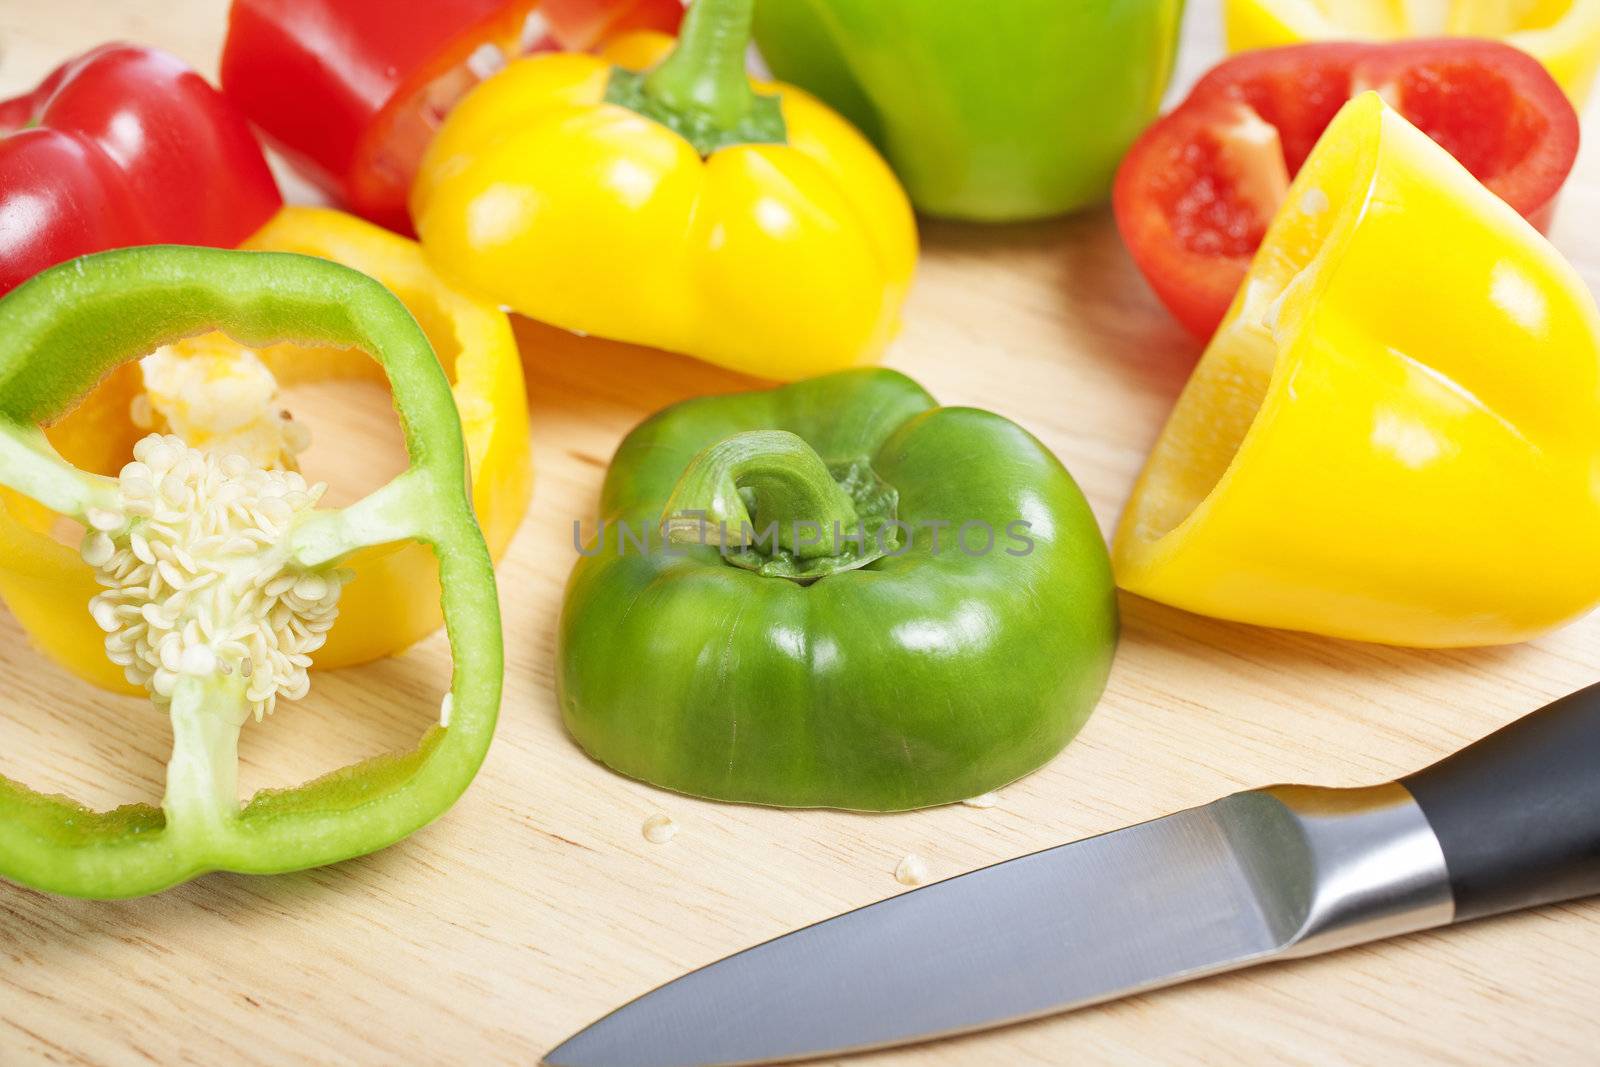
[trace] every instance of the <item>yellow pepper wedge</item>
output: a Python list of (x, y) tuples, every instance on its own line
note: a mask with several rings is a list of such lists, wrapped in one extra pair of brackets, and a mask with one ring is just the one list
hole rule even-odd
[(876, 360), (896, 332), (917, 255), (915, 224), (908, 200), (884, 161), (854, 127), (809, 95), (789, 86), (752, 83), (743, 70), (751, 0), (700, 0), (689, 10), (679, 46), (661, 34), (638, 34), (620, 39), (605, 55), (551, 54), (519, 60), (479, 85), (451, 113), (425, 155), (411, 201), (414, 222), (430, 260), (463, 283), (532, 318), (567, 329), (684, 353), (767, 379), (796, 379)]
[(1537, 231), (1375, 94), (1366, 92), (1341, 110), (1296, 178), (1227, 317), (1193, 373), (1134, 490), (1113, 543), (1118, 582), (1129, 591), (1195, 612), (1245, 622), (1399, 645), (1439, 647), (1499, 644), (1528, 639), (1590, 610), (1600, 596), (1600, 314), (1582, 280)]
[(1229, 50), (1238, 51), (1327, 39), (1396, 39), (1408, 37), (1467, 36), (1498, 38), (1538, 58), (1567, 92), (1576, 107), (1583, 107), (1600, 64), (1600, 0), (1269, 0), (1225, 0), (1225, 28)]
[[(368, 273), (392, 290), (416, 317), (451, 379), (470, 462), (474, 507), (493, 557), (501, 557), (528, 505), (532, 482), (526, 397), (521, 365), (508, 317), (493, 304), (455, 288), (432, 272), (416, 243), (349, 215), (326, 209), (286, 206), (243, 244), (247, 249), (297, 252), (333, 260)], [(100, 590), (77, 549), (50, 535), (57, 516), (10, 490), (0, 490), (0, 595), (36, 644), (49, 656), (78, 675), (109, 690), (137, 692), (103, 654), (104, 636), (88, 614), (88, 600)], [(366, 549), (348, 562), (356, 577), (342, 593), (338, 621), (313, 659), (316, 667), (343, 667), (398, 652), (436, 629), (442, 623), (437, 568), (424, 545), (409, 542)], [(128, 459), (133, 443), (147, 432), (129, 415), (144, 386), (137, 362), (126, 364), (47, 434), (59, 453), (83, 469), (113, 473)], [(362, 352), (281, 344), (258, 351), (280, 385), (327, 379), (382, 379), (382, 370)], [(228, 350), (245, 351), (218, 333), (176, 345), (182, 358), (201, 359), (225, 374)]]

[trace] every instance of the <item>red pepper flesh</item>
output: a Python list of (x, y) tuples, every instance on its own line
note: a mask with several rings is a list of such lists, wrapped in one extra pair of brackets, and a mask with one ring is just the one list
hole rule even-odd
[(410, 188), (427, 142), (456, 102), (509, 57), (559, 48), (586, 49), (607, 34), (626, 28), (675, 29), (683, 9), (678, 0), (548, 0), (535, 12), (539, 0), (434, 0), (410, 6), (398, 17), (393, 0), (234, 0), (221, 62), (221, 85), (295, 169), (351, 211), (402, 233), (413, 233), (406, 205)]
[(1115, 181), (1113, 204), (1118, 227), (1133, 258), (1162, 301), (1195, 336), (1209, 338), (1224, 317), (1288, 185), (1339, 108), (1354, 95), (1371, 88), (1447, 150), (1488, 187), (1541, 229), (1548, 224), (1557, 196), (1575, 161), (1579, 138), (1579, 118), (1559, 86), (1536, 60), (1502, 42), (1457, 38), (1380, 44), (1316, 43), (1245, 53), (1228, 59), (1202, 78), (1184, 102), (1145, 132), (1125, 157)]
[(648, 30), (676, 35), (685, 7), (683, 0), (543, 0), (538, 13), (548, 28), (551, 40), (563, 51), (588, 51), (623, 33)]
[(160, 50), (109, 43), (62, 64), (30, 93), (0, 102), (0, 295), (53, 264), (87, 253), (136, 245), (168, 243), (233, 247), (255, 231), (282, 206), (281, 195), (246, 121), (234, 105), (182, 61)]

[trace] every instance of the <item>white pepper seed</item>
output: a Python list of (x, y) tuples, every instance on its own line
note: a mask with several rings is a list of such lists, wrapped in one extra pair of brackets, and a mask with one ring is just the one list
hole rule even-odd
[(663, 813), (656, 813), (648, 817), (644, 822), (642, 828), (642, 833), (646, 840), (654, 844), (663, 844), (671, 840), (677, 832), (678, 826), (671, 817)]
[(919, 886), (926, 882), (929, 874), (926, 862), (918, 855), (911, 853), (904, 856), (894, 870), (894, 876), (897, 882), (907, 886)]
[[(103, 591), (91, 600), (89, 611), (106, 636), (107, 655), (133, 683), (145, 685), (160, 703), (170, 699), (179, 675), (231, 674), (236, 667), (248, 682), (247, 697), (257, 718), (271, 711), (279, 697), (293, 700), (308, 692), (310, 653), (323, 644), (336, 616), (339, 594), (350, 573), (345, 569), (309, 570), (288, 564), (272, 549), (297, 512), (314, 506), (324, 486), (308, 493), (299, 474), (256, 469), (240, 456), (210, 457), (187, 447), (178, 437), (151, 435), (135, 445), (135, 461), (123, 467), (116, 508), (95, 509), (81, 549)], [(149, 518), (129, 529), (124, 515)]]

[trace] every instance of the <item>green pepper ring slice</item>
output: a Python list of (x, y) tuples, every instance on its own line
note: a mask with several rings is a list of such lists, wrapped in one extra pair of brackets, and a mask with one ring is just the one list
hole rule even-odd
[(443, 813), (463, 791), (485, 756), (499, 707), (503, 659), (498, 603), (491, 560), (470, 503), (464, 445), (448, 382), (424, 335), (405, 307), (379, 283), (350, 268), (299, 254), (151, 245), (81, 257), (45, 271), (0, 299), (0, 482), (76, 519), (114, 499), (116, 481), (74, 469), (53, 452), (38, 426), (61, 416), (116, 366), (185, 336), (220, 329), (249, 346), (285, 341), (364, 349), (378, 361), (388, 378), (411, 464), (407, 471), (348, 509), (315, 512), (291, 532), (287, 544), (296, 563), (318, 566), (367, 545), (409, 538), (430, 545), (439, 563), (447, 634), (453, 659), (450, 724), (431, 727), (410, 753), (378, 756), (289, 789), (265, 789), (220, 822), (170, 825), (162, 809), (141, 803), (97, 813), (65, 797), (42, 795), (0, 775), (0, 875), (25, 885), (73, 896), (116, 898), (152, 893), (211, 870), (272, 874), (331, 863), (383, 848)]

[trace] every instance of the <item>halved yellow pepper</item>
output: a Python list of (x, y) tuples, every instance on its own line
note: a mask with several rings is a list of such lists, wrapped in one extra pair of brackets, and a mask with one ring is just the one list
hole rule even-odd
[[(917, 255), (915, 226), (909, 202), (885, 162), (853, 127), (811, 96), (793, 87), (748, 82), (742, 69), (750, 3), (698, 0), (685, 21), (684, 46), (658, 65), (674, 43), (660, 33), (622, 37), (602, 56), (544, 54), (516, 61), (475, 88), (451, 113), (424, 158), (411, 199), (413, 218), (429, 257), (454, 277), (525, 315), (570, 330), (681, 352), (764, 378), (795, 379), (876, 360), (896, 331)], [(706, 74), (679, 111), (648, 96), (657, 75), (676, 61), (675, 73)], [(619, 88), (613, 62), (625, 71), (644, 71), (645, 112), (612, 100)], [(742, 117), (724, 126), (715, 116), (729, 102)], [(753, 118), (767, 119), (766, 128), (750, 130)]]
[[(506, 549), (532, 494), (528, 423), (522, 368), (508, 318), (497, 306), (448, 284), (431, 270), (416, 243), (342, 212), (310, 207), (285, 207), (244, 243), (246, 249), (299, 252), (333, 260), (368, 273), (392, 290), (416, 317), (450, 377), (470, 461), (474, 505), (492, 555), (498, 559)], [(70, 670), (107, 689), (137, 692), (103, 654), (104, 635), (89, 616), (88, 601), (98, 591), (92, 571), (74, 548), (50, 536), (56, 516), (10, 490), (0, 490), (0, 595), (41, 650)], [(424, 545), (408, 542), (365, 550), (350, 559), (356, 578), (343, 592), (338, 621), (313, 663), (320, 667), (347, 666), (397, 652), (435, 630), (442, 622), (437, 570)], [(113, 472), (128, 458), (133, 442), (146, 433), (129, 415), (144, 386), (137, 363), (129, 363), (104, 382), (80, 407), (46, 432), (65, 458), (84, 469)], [(383, 379), (381, 368), (364, 353), (277, 344), (257, 353), (280, 384), (331, 379)], [(244, 351), (220, 333), (177, 345), (180, 358), (204, 359), (223, 375), (229, 350)]]
[(1138, 481), (1115, 538), (1112, 560), (1122, 587), (1191, 611), (1258, 624), (1409, 646), (1487, 645), (1527, 639), (1590, 610), (1600, 596), (1600, 316), (1584, 283), (1544, 238), (1425, 135), (1369, 92), (1345, 105), (1297, 176), (1225, 321), (1198, 364)]
[(1226, 0), (1225, 19), (1228, 48), (1236, 51), (1327, 39), (1394, 39), (1408, 37), (1477, 36), (1501, 39), (1539, 58), (1579, 108), (1587, 97), (1600, 63), (1600, 0)]

